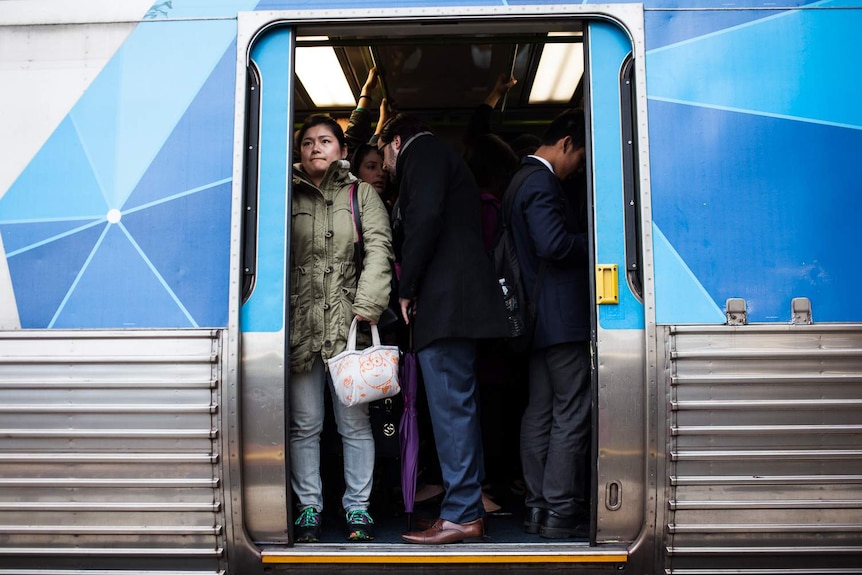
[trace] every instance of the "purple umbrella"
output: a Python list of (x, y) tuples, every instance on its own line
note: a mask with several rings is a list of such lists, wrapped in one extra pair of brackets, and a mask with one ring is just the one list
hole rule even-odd
[(419, 447), (418, 426), (416, 404), (416, 396), (418, 388), (418, 366), (416, 358), (411, 345), (411, 350), (405, 352), (400, 365), (400, 382), (403, 398), (404, 410), (399, 425), (399, 431), (401, 451), (401, 484), (405, 511), (408, 516), (408, 531), (410, 528), (410, 520), (414, 507), (418, 469), (418, 453)]

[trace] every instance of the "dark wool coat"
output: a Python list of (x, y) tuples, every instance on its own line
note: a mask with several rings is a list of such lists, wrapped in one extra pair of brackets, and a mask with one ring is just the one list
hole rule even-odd
[(452, 148), (429, 133), (419, 135), (404, 144), (397, 160), (396, 169), (404, 234), (399, 295), (403, 298), (417, 298), (413, 337), (414, 347), (420, 349), (441, 338), (494, 338), (508, 336), (508, 322), (500, 287), (482, 242), (480, 195), (471, 172), (462, 158)]
[(541, 260), (548, 262), (539, 290), (533, 349), (539, 349), (556, 344), (589, 340), (591, 327), (590, 314), (589, 263), (587, 237), (583, 232), (584, 222), (578, 220), (576, 206), (571, 206), (556, 176), (537, 159), (529, 157), (522, 160), (522, 168), (527, 165), (539, 165), (545, 168), (529, 175), (518, 190), (513, 203), (511, 226), (517, 251), (526, 293), (532, 296)]

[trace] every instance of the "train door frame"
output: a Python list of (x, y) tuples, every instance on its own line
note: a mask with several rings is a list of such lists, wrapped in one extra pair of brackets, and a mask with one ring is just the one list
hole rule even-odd
[[(643, 27), (643, 9), (641, 5), (622, 4), (597, 6), (577, 5), (555, 6), (552, 13), (548, 7), (513, 6), (486, 8), (405, 9), (386, 10), (385, 15), (375, 10), (254, 12), (238, 14), (234, 183), (234, 222), (241, 222), (249, 211), (245, 191), (251, 170), (259, 168), (248, 161), (248, 151), (257, 144), (247, 132), (247, 116), (255, 110), (253, 101), (249, 97), (249, 69), (252, 45), (272, 27), (309, 28), (355, 26), (362, 21), (370, 21), (379, 26), (389, 26), (412, 19), (440, 17), (487, 21), (504, 18), (542, 18), (550, 21), (568, 18), (611, 23), (623, 30), (631, 42), (635, 84), (632, 88), (634, 129), (638, 139), (634, 154), (641, 226), (638, 237), (642, 250), (645, 355), (647, 359), (640, 368), (644, 388), (654, 389), (654, 373), (646, 369), (656, 350), (649, 202), (645, 74)], [(232, 414), (236, 424), (229, 428), (230, 465), (233, 477), (243, 477), (242, 481), (232, 482), (229, 488), (234, 511), (231, 515), (232, 530), (236, 533), (248, 533), (247, 514), (255, 508), (255, 496), (249, 497), (248, 482), (253, 466), (248, 458), (253, 450), (242, 426), (254, 413), (242, 410), (241, 390), (248, 385), (250, 373), (244, 370), (247, 347), (240, 320), (243, 295), (235, 280), (232, 287), (231, 323), (237, 336), (229, 341), (229, 353), (236, 359), (233, 372), (236, 385), (230, 386)], [(282, 420), (282, 445), (267, 455), (270, 461), (281, 459), (284, 463), (282, 473), (284, 506), (284, 529), (290, 530), (291, 516), (284, 430)], [(594, 530), (601, 527), (602, 516), (615, 510), (603, 486), (594, 485)], [(265, 544), (291, 543), (287, 541), (266, 541), (252, 535), (239, 542), (240, 556)], [(286, 374), (287, 347), (284, 336), (284, 327), (290, 319), (286, 317), (280, 333), (281, 363), (285, 370), (281, 382), (282, 400)], [(642, 479), (647, 484), (644, 491), (655, 491), (656, 479), (649, 471), (655, 462), (643, 461)], [(240, 235), (235, 233), (231, 253), (235, 261), (243, 261), (243, 251), (247, 246)], [(655, 496), (645, 495), (644, 500), (644, 526), (654, 517)], [(621, 540), (612, 530), (591, 539), (593, 543), (607, 543)], [(632, 542), (650, 536), (643, 527), (633, 533), (627, 526), (625, 539)], [(595, 404), (599, 413), (605, 408), (600, 391), (594, 380)], [(654, 439), (644, 424), (644, 458), (651, 452), (645, 443)], [(644, 405), (644, 419), (652, 422), (654, 409)], [(601, 457), (603, 447), (597, 434), (593, 435), (598, 447), (593, 457)], [(593, 371), (595, 380), (603, 367), (600, 362)], [(291, 54), (293, 53), (295, 35), (291, 34)], [(289, 115), (294, 111), (288, 94)], [(289, 281), (285, 271), (284, 286)], [(270, 379), (266, 384), (280, 383)]]

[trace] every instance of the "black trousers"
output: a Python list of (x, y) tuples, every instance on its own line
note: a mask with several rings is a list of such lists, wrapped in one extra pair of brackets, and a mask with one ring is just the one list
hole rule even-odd
[(553, 510), (563, 515), (577, 515), (586, 512), (584, 505), (588, 499), (589, 455), (591, 424), (590, 359), (589, 342), (571, 342), (533, 351), (530, 358), (529, 383), (529, 400), (521, 423), (521, 457), (526, 488), (525, 504), (529, 507), (538, 507)]

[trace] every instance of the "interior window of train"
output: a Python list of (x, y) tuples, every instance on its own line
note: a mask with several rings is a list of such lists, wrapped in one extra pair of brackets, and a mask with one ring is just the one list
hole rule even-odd
[[(421, 116), (437, 134), (461, 150), (464, 146), (464, 138), (477, 107), (486, 102), (500, 76), (512, 77), (518, 82), (494, 103), (489, 129), (509, 143), (526, 134), (538, 136), (553, 117), (566, 109), (583, 106), (583, 36), (579, 26), (569, 23), (570, 30), (512, 33), (373, 38), (319, 35), (297, 35), (294, 101), (295, 119), (297, 126), (311, 113), (325, 112), (342, 121), (345, 126), (351, 113), (358, 104), (370, 111), (373, 128), (377, 121), (380, 101), (385, 98), (391, 113), (403, 112)], [(376, 69), (378, 80), (370, 93), (371, 98), (358, 101), (371, 68)]]
[[(335, 29), (311, 24), (293, 29), (295, 46), (291, 109), (294, 132), (313, 113), (327, 113), (345, 126), (358, 106), (368, 113), (370, 123), (364, 127), (366, 137), (373, 134), (379, 119), (381, 101), (385, 99), (392, 114), (402, 112), (422, 117), (437, 136), (465, 153), (465, 136), (476, 119), (477, 109), (485, 104), (485, 129), (505, 140), (520, 155), (533, 151), (546, 126), (564, 110), (584, 106), (585, 66), (583, 23), (571, 20), (545, 22), (503, 21), (416, 26), (342, 27)], [(486, 513), (492, 517), (494, 536), (488, 541), (510, 543), (539, 543), (548, 541), (522, 531), (524, 512), (524, 487), (518, 445), (521, 413), (526, 404), (527, 368), (526, 361), (510, 374), (511, 398), (501, 402), (498, 394), (486, 393), (491, 403), (484, 405), (483, 431), (486, 477), (484, 488)], [(400, 542), (400, 535), (405, 529), (397, 458), (386, 458), (389, 451), (378, 444), (371, 509), (375, 524), (375, 542)], [(330, 407), (327, 411), (321, 445), (321, 474), (324, 486), (325, 513), (334, 514), (323, 519), (323, 525), (340, 525), (344, 518), (337, 516), (344, 487), (340, 437), (336, 430)], [(435, 505), (439, 505), (442, 480), (431, 441), (423, 440), (420, 445), (420, 461), (414, 519), (433, 518)], [(518, 81), (498, 97), (489, 99), (501, 76)], [(588, 187), (584, 186), (582, 214), (589, 214)], [(324, 532), (325, 541), (340, 542), (339, 533)], [(423, 437), (431, 437), (430, 421), (425, 415)], [(261, 85), (256, 73), (250, 73), (249, 87)], [(372, 87), (367, 84), (372, 67), (378, 73)], [(295, 158), (298, 148), (290, 141), (290, 150)], [(249, 114), (249, 122), (259, 121), (259, 115)], [(258, 133), (247, 126), (246, 135)]]

